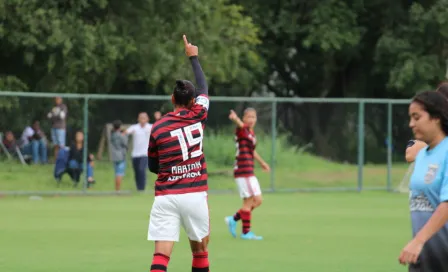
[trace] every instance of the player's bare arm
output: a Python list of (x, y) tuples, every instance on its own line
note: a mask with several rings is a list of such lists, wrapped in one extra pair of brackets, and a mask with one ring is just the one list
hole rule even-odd
[(417, 155), (419, 151), (427, 146), (423, 141), (416, 140), (412, 141), (414, 142), (413, 145), (409, 146), (406, 150), (405, 157), (406, 161), (410, 163), (414, 162)]
[(258, 151), (254, 151), (254, 156), (255, 160), (257, 160), (261, 166), (264, 171), (268, 172), (270, 171), (270, 167), (269, 164), (267, 164), (257, 152)]
[(229, 115), (229, 119), (237, 125), (237, 127), (242, 128), (244, 127), (244, 123), (243, 122), (238, 116), (234, 110), (231, 110)]
[(399, 262), (404, 265), (412, 263), (416, 263), (425, 243), (436, 233), (448, 222), (448, 202), (444, 202), (439, 205), (434, 213), (429, 220), (420, 231), (416, 234), (415, 238), (408, 243), (402, 251), (399, 257)]
[(196, 96), (203, 95), (204, 95), (208, 96), (208, 86), (201, 66), (198, 57), (198, 47), (188, 42), (186, 35), (183, 35), (183, 39), (185, 48), (185, 52), (186, 54), (189, 58), (191, 62), (193, 71), (195, 76), (196, 83), (197, 85)]
[(134, 129), (133, 129), (132, 125), (126, 129), (124, 129), (121, 131), (122, 135), (132, 135), (134, 133)]

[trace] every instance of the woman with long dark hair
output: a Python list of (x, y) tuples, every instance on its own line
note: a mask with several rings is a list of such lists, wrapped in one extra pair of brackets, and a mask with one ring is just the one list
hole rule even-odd
[(404, 248), (399, 257), (399, 262), (404, 265), (409, 264), (409, 271), (428, 271), (441, 272), (448, 271), (448, 153), (448, 100), (440, 92), (426, 91), (415, 96), (409, 106), (410, 126), (416, 139), (425, 143), (427, 147), (420, 150), (416, 156), (414, 169), (409, 186), (410, 192), (410, 208), (412, 224), (413, 238)]

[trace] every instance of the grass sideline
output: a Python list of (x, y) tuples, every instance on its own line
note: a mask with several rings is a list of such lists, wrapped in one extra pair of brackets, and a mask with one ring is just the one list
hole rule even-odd
[[(358, 170), (357, 165), (335, 163), (307, 153), (298, 153), (295, 148), (288, 145), (284, 137), (279, 137), (276, 142), (275, 171), (275, 189), (344, 188), (357, 189), (357, 182)], [(67, 175), (58, 188), (53, 178), (53, 165), (39, 165), (23, 166), (17, 163), (0, 161), (0, 191), (67, 191), (80, 190), (82, 186), (75, 190)], [(222, 134), (211, 134), (204, 138), (204, 151), (206, 155), (208, 170), (210, 176), (209, 180), (210, 190), (235, 190), (232, 172), (235, 153), (235, 145), (233, 137)], [(95, 178), (97, 182), (90, 191), (95, 192), (114, 191), (114, 176), (112, 163), (98, 160), (95, 167)], [(387, 182), (387, 165), (365, 165), (363, 187), (386, 188)], [(257, 150), (268, 163), (270, 161), (272, 147), (271, 138), (261, 134), (257, 139)], [(392, 181), (394, 189), (399, 183), (407, 170), (408, 164), (394, 164), (392, 170)], [(135, 190), (131, 163), (128, 162), (122, 190)], [(258, 167), (256, 173), (263, 189), (268, 189), (271, 185), (271, 174), (262, 172)], [(149, 191), (156, 176), (148, 172), (148, 185)]]
[[(245, 241), (231, 238), (227, 231), (223, 218), (234, 213), (241, 203), (237, 194), (213, 194), (209, 196), (212, 230), (210, 248), (211, 271), (220, 272), (296, 271), (319, 272), (323, 271), (342, 272), (376, 272), (380, 271), (399, 272), (408, 270), (397, 263), (398, 254), (411, 237), (407, 195), (380, 192), (344, 193), (340, 192), (318, 194), (299, 193), (287, 194), (265, 194), (263, 206), (253, 213), (253, 230), (264, 237), (264, 241)], [(81, 271), (115, 272), (128, 271), (149, 271), (154, 245), (146, 240), (148, 220), (153, 197), (148, 195), (126, 195), (122, 196), (71, 197), (45, 196), (41, 198), (25, 197), (0, 197), (0, 212), (2, 219), (0, 226), (0, 240), (4, 246), (0, 247), (0, 271), (18, 272), (23, 271), (45, 272), (50, 271), (76, 272)], [(325, 188), (345, 186), (355, 188), (357, 184), (357, 166), (335, 163), (304, 153), (300, 155), (278, 141), (275, 175), (277, 188)], [(9, 162), (0, 162), (0, 191), (26, 190), (31, 191), (74, 191), (68, 178), (57, 188), (52, 177), (53, 166), (25, 166)], [(234, 141), (219, 136), (204, 144), (210, 175), (209, 182), (211, 189), (236, 189), (231, 175), (234, 150), (227, 147)], [(191, 256), (185, 234), (182, 230), (181, 242), (175, 246), (168, 271), (191, 271)], [(108, 162), (97, 162), (95, 173), (97, 184), (90, 190), (94, 192), (110, 191), (114, 189), (112, 164)], [(364, 171), (364, 185), (371, 187), (386, 187), (386, 167), (382, 165), (366, 165)], [(396, 164), (391, 170), (395, 188), (408, 168), (406, 164)], [(128, 164), (123, 190), (135, 190), (130, 164)], [(268, 160), (270, 153), (270, 142), (262, 140), (257, 150)], [(269, 175), (256, 170), (263, 188), (269, 188)], [(148, 178), (149, 188), (155, 176), (151, 174)]]
[[(221, 272), (296, 271), (319, 272), (325, 271), (340, 272), (376, 272), (380, 271), (397, 272), (408, 271), (399, 265), (397, 259), (400, 252), (411, 236), (407, 198), (406, 194), (392, 194), (384, 192), (364, 192), (359, 194), (350, 193), (292, 194), (266, 194), (264, 204), (253, 214), (253, 230), (264, 237), (264, 241), (247, 241), (231, 238), (224, 223), (223, 217), (231, 214), (239, 207), (240, 201), (237, 195), (210, 195), (211, 223), (211, 236), (210, 249), (211, 271)], [(153, 250), (153, 243), (146, 241), (148, 217), (153, 197), (146, 195), (129, 196), (87, 197), (44, 197), (39, 201), (24, 197), (6, 198), (0, 199), (0, 212), (2, 219), (0, 226), (0, 240), (4, 246), (0, 247), (0, 271), (16, 272), (27, 271), (41, 272), (54, 271), (74, 272), (83, 271), (111, 272), (134, 271), (149, 271)], [(176, 244), (168, 271), (191, 271), (191, 256), (185, 234), (182, 230), (180, 243)]]

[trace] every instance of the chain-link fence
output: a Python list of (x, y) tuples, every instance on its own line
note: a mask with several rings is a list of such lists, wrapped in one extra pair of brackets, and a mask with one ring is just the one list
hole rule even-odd
[[(352, 190), (375, 189), (392, 190), (398, 185), (407, 168), (404, 158), (405, 144), (412, 136), (408, 127), (407, 100), (353, 99), (316, 99), (249, 97), (212, 97), (203, 145), (208, 167), (210, 190), (215, 191), (234, 191), (233, 167), (235, 158), (234, 125), (228, 120), (229, 110), (234, 109), (241, 117), (245, 108), (252, 107), (256, 109), (258, 119), (255, 131), (257, 136), (257, 151), (271, 166), (271, 173), (264, 172), (257, 166), (256, 173), (263, 189), (267, 191), (287, 191)], [(69, 173), (63, 175), (61, 179), (55, 178), (55, 154), (60, 151), (57, 143), (59, 135), (53, 128), (49, 116), (55, 106), (55, 94), (0, 92), (0, 128), (2, 144), (0, 152), (0, 192), (5, 194), (42, 192), (53, 193), (105, 193), (114, 191), (114, 166), (110, 158), (110, 136), (113, 120), (121, 120), (124, 129), (137, 122), (138, 114), (145, 111), (153, 124), (157, 110), (164, 114), (173, 109), (168, 96), (115, 96), (101, 95), (59, 94), (68, 108), (64, 139), (67, 147), (74, 148), (77, 130), (85, 133), (81, 148), (85, 146), (82, 165), (92, 165), (93, 177), (88, 181), (89, 171), (83, 171), (78, 184)], [(132, 162), (129, 154), (122, 186), (123, 191), (136, 191)], [(27, 127), (33, 127), (34, 120), (38, 120), (43, 133), (41, 138), (26, 138)], [(147, 191), (152, 190), (155, 176), (147, 171)], [(12, 149), (11, 134), (15, 139), (16, 147)], [(88, 158), (94, 158), (92, 164)]]

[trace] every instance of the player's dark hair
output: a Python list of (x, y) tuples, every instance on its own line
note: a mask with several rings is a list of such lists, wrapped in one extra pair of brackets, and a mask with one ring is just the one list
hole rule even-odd
[(448, 101), (446, 97), (440, 92), (434, 91), (425, 91), (418, 94), (413, 98), (413, 102), (419, 103), (430, 116), (432, 118), (436, 118), (440, 119), (441, 127), (444, 133), (448, 136)]
[(444, 81), (442, 82), (438, 85), (437, 90), (439, 92), (443, 95), (448, 99), (448, 81)]
[(113, 126), (114, 130), (119, 130), (122, 124), (123, 123), (119, 120), (115, 120), (114, 122), (113, 120)]
[(176, 105), (186, 107), (190, 106), (190, 102), (191, 102), (195, 95), (195, 86), (190, 81), (184, 80), (176, 80), (176, 85), (173, 92), (174, 102)]

